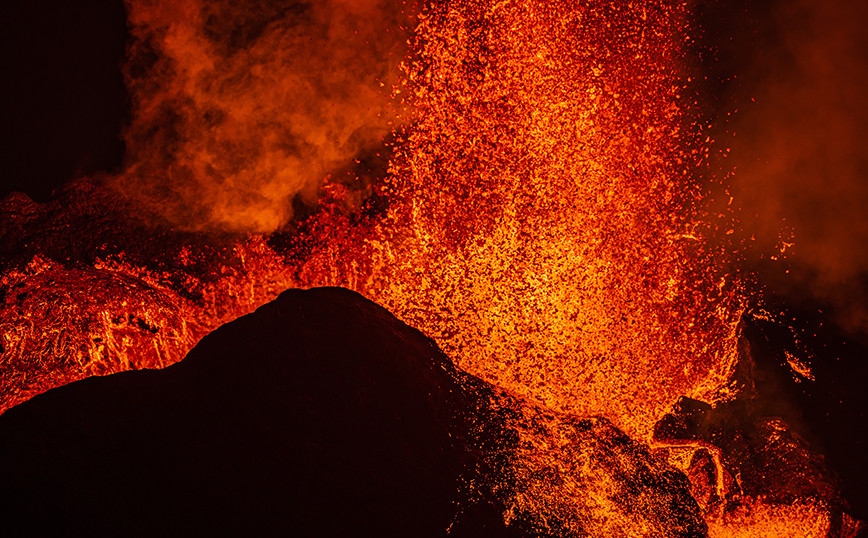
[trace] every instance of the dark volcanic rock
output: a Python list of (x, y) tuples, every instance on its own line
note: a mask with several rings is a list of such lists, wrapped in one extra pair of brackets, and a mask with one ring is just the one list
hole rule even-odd
[[(705, 536), (705, 528), (683, 478), (603, 420), (560, 419), (536, 410), (455, 369), (430, 340), (354, 292), (332, 288), (284, 292), (277, 300), (207, 336), (183, 361), (170, 367), (91, 378), (50, 391), (6, 412), (0, 419), (0, 519), (8, 535), (118, 536), (217, 535), (251, 536), (445, 536), (505, 536), (584, 535), (592, 529), (628, 528), (632, 521), (662, 536)], [(589, 511), (570, 524), (576, 513), (525, 515), (554, 509), (557, 502)], [(538, 521), (568, 522), (543, 528)]]
[(461, 415), (475, 408), (474, 395), (460, 386), (456, 371), (429, 340), (351, 292), (335, 289), (312, 292), (291, 291), (252, 315), (236, 320), (202, 341), (181, 363), (160, 371), (131, 372), (103, 378), (92, 378), (52, 391), (7, 412), (0, 420), (4, 522), (14, 522), (37, 535), (48, 532), (66, 535), (204, 535), (441, 536), (454, 521), (463, 472), (476, 464), (468, 451), (471, 422)]
[(764, 499), (771, 503), (788, 504), (805, 499), (817, 499), (829, 506), (840, 509), (843, 504), (834, 475), (827, 467), (823, 457), (810, 449), (809, 445), (779, 418), (761, 416), (740, 401), (725, 403), (706, 411), (696, 412), (697, 402), (682, 397), (674, 410), (655, 425), (654, 437), (657, 442), (675, 445), (696, 442), (698, 446), (718, 447), (724, 468), (732, 476), (739, 476), (738, 485), (732, 485), (740, 490), (729, 493)]

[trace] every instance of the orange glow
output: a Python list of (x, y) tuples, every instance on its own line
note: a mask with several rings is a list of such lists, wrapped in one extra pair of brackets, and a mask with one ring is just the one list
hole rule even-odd
[(760, 501), (741, 506), (733, 512), (721, 517), (709, 519), (709, 537), (714, 538), (775, 538), (783, 536), (796, 536), (808, 538), (820, 538), (828, 536), (830, 525), (829, 515), (823, 507), (808, 503), (798, 503), (786, 506), (764, 504)]
[(224, 323), (252, 311), (292, 285), (286, 268), (260, 238), (253, 237), (234, 248), (216, 274), (192, 275), (184, 271), (184, 265), (193, 263), (186, 251), (181, 252), (178, 271), (174, 273), (159, 273), (118, 260), (98, 261), (92, 269), (74, 269), (37, 257), (24, 270), (8, 272), (0, 278), (0, 286), (5, 298), (0, 308), (0, 412), (47, 390), (93, 375), (105, 375), (122, 371), (164, 367), (181, 360), (201, 338)]
[(390, 2), (375, 0), (324, 0), (316, 2), (258, 2), (255, 6), (229, 1), (126, 1), (133, 40), (125, 73), (133, 103), (132, 122), (125, 133), (127, 170), (112, 181), (119, 190), (162, 216), (176, 228), (271, 233), (291, 217), (293, 196), (313, 199), (322, 176), (346, 166), (357, 153), (376, 146), (393, 127), (396, 111), (389, 107), (388, 89), (398, 74), (409, 16)]
[[(564, 413), (615, 425), (640, 443), (649, 443), (652, 427), (682, 395), (712, 403), (729, 399), (737, 348), (737, 325), (749, 299), (727, 256), (730, 215), (708, 214), (706, 164), (710, 141), (700, 123), (683, 52), (691, 34), (686, 3), (532, 0), (435, 2), (421, 13), (406, 61), (398, 71), (398, 50), (368, 34), (370, 49), (356, 50), (336, 35), (383, 12), (382, 2), (331, 0), (337, 11), (313, 10), (325, 35), (270, 21), (251, 49), (226, 50), (208, 37), (205, 4), (161, 1), (128, 3), (137, 46), (153, 41), (162, 47), (147, 77), (128, 76), (135, 102), (134, 121), (128, 132), (129, 168), (110, 183), (179, 229), (290, 234), (291, 246), (273, 249), (260, 234), (236, 243), (229, 261), (213, 274), (196, 274), (183, 251), (172, 270), (136, 266), (119, 257), (102, 260), (91, 269), (72, 269), (44, 259), (2, 276), (0, 411), (56, 386), (88, 376), (174, 364), (207, 332), (268, 302), (286, 288), (337, 285), (358, 291), (431, 337), (460, 368), (547, 409), (543, 428), (522, 430), (523, 488), (512, 509), (544, 518), (556, 512), (568, 528), (575, 514), (592, 514), (575, 527), (613, 536), (652, 532), (642, 512), (616, 515), (605, 473), (558, 451), (576, 436)], [(788, 507), (749, 501), (735, 511), (707, 510), (710, 536), (773, 536), (782, 529), (797, 529), (800, 536), (821, 536), (829, 527), (828, 512), (806, 500)], [(394, 127), (396, 140), (387, 176), (372, 187), (389, 204), (381, 215), (355, 213), (361, 203), (331, 176), (359, 153), (376, 147)], [(321, 202), (315, 216), (293, 221), (290, 201), (296, 196)], [(313, 35), (322, 55), (298, 59), (299, 43)], [(559, 483), (540, 478), (551, 467), (565, 476)], [(668, 465), (688, 469), (670, 449)], [(724, 498), (723, 472), (713, 489)], [(681, 447), (688, 462), (698, 447)]]
[(414, 58), (400, 91), (415, 112), (410, 131), (400, 144), (385, 191), (391, 202), (388, 220), (361, 239), (362, 259), (338, 241), (304, 268), (304, 285), (338, 284), (361, 291), (433, 337), (461, 368), (562, 412), (605, 416), (633, 436), (646, 437), (653, 423), (684, 393), (713, 400), (734, 360), (735, 326), (743, 307), (738, 285), (720, 264), (711, 224), (698, 217), (703, 156), (700, 130), (686, 126), (688, 104), (679, 48), (686, 37), (682, 9), (661, 4), (626, 6), (616, 2), (581, 7), (559, 2), (466, 2), (430, 9), (420, 20)]

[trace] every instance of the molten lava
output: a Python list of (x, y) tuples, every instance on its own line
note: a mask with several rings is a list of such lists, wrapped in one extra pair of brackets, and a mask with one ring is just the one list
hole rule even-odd
[(680, 50), (687, 33), (684, 8), (661, 4), (626, 6), (617, 1), (580, 6), (555, 2), (470, 2), (431, 7), (418, 26), (415, 54), (400, 92), (415, 111), (410, 132), (400, 142), (384, 192), (391, 201), (387, 220), (361, 239), (362, 257), (344, 244), (333, 242), (306, 272), (305, 286), (326, 283), (356, 288), (430, 334), (463, 369), (564, 412), (608, 417), (631, 434), (644, 437), (681, 394), (714, 399), (734, 361), (735, 327), (743, 308), (739, 285), (724, 269), (711, 225), (699, 214), (704, 153), (700, 128), (690, 126), (690, 92)]
[[(153, 210), (167, 203), (161, 217), (186, 229), (281, 233), (290, 240), (267, 245), (260, 237), (236, 244), (234, 265), (205, 278), (190, 267), (189, 252), (179, 251), (172, 265), (156, 266), (108, 255), (88, 270), (40, 259), (4, 274), (2, 409), (58, 385), (87, 376), (175, 363), (208, 331), (265, 303), (285, 288), (338, 285), (358, 291), (433, 338), (459, 368), (559, 413), (606, 418), (633, 438), (650, 443), (652, 428), (682, 396), (713, 403), (731, 401), (737, 354), (737, 326), (749, 299), (727, 256), (730, 217), (707, 212), (707, 162), (710, 141), (700, 117), (684, 45), (692, 36), (687, 4), (666, 2), (523, 0), (434, 2), (421, 12), (402, 72), (386, 61), (376, 73), (358, 69), (389, 46), (353, 51), (331, 34), (357, 25), (372, 40), (370, 10), (353, 20), (352, 2), (336, 1), (345, 10), (323, 23), (324, 11), (265, 9), (254, 14), (257, 32), (233, 35), (231, 12), (212, 13), (167, 1), (144, 4), (128, 1), (138, 47), (135, 58), (156, 55), (140, 80), (129, 74), (139, 116), (130, 129), (130, 167), (110, 183)], [(756, 535), (799, 522), (807, 536), (824, 534), (823, 508), (806, 499), (788, 507), (752, 499), (736, 511), (708, 513), (711, 535)], [(541, 479), (534, 469), (581, 467), (581, 462), (546, 460), (563, 424), (526, 438), (527, 497), (520, 511), (591, 509), (604, 519), (607, 504), (570, 498), (570, 487)], [(374, 150), (391, 125), (398, 125), (388, 172), (368, 186), (385, 209), (353, 212), (368, 198), (335, 179), (351, 158)], [(311, 199), (317, 192), (323, 199), (315, 215), (290, 221), (292, 196)], [(328, 50), (315, 60), (294, 58), (309, 36)], [(322, 69), (308, 81), (297, 79), (319, 61)], [(237, 40), (220, 44), (221, 31)]]

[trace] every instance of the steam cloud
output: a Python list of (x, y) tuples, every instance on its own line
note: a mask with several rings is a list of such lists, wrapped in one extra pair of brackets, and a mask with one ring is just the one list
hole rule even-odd
[(125, 172), (115, 179), (116, 187), (182, 229), (266, 232), (276, 230), (292, 216), (291, 201), (297, 195), (311, 199), (325, 176), (348, 165), (355, 156), (379, 145), (392, 128), (398, 112), (389, 97), (406, 47), (410, 10), (395, 0), (319, 0), (314, 2), (259, 0), (126, 0), (132, 37), (125, 73), (133, 104), (133, 118), (124, 136), (127, 147)]
[(868, 269), (868, 139), (864, 134), (868, 119), (868, 34), (864, 29), (868, 4), (841, 0), (805, 0), (794, 2), (778, 1), (771, 7), (779, 39), (773, 47), (758, 55), (743, 80), (757, 104), (745, 103), (737, 126), (733, 152), (736, 168), (734, 193), (743, 209), (743, 228), (756, 236), (757, 249), (768, 252), (781, 245), (781, 233), (793, 232), (793, 246), (787, 252), (792, 274), (772, 285), (789, 295), (812, 293), (815, 298), (834, 304), (845, 327), (868, 329), (868, 313), (853, 289), (863, 287)]

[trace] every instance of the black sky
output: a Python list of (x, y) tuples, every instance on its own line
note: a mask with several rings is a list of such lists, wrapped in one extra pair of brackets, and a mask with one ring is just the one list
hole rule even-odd
[(3, 81), (0, 87), (0, 117), (2, 121), (2, 139), (0, 143), (0, 196), (12, 191), (24, 191), (37, 200), (46, 200), (54, 187), (77, 177), (115, 169), (120, 166), (123, 149), (119, 134), (126, 117), (128, 104), (120, 68), (124, 56), (126, 37), (126, 17), (122, 0), (7, 0), (0, 3), (0, 71)]

